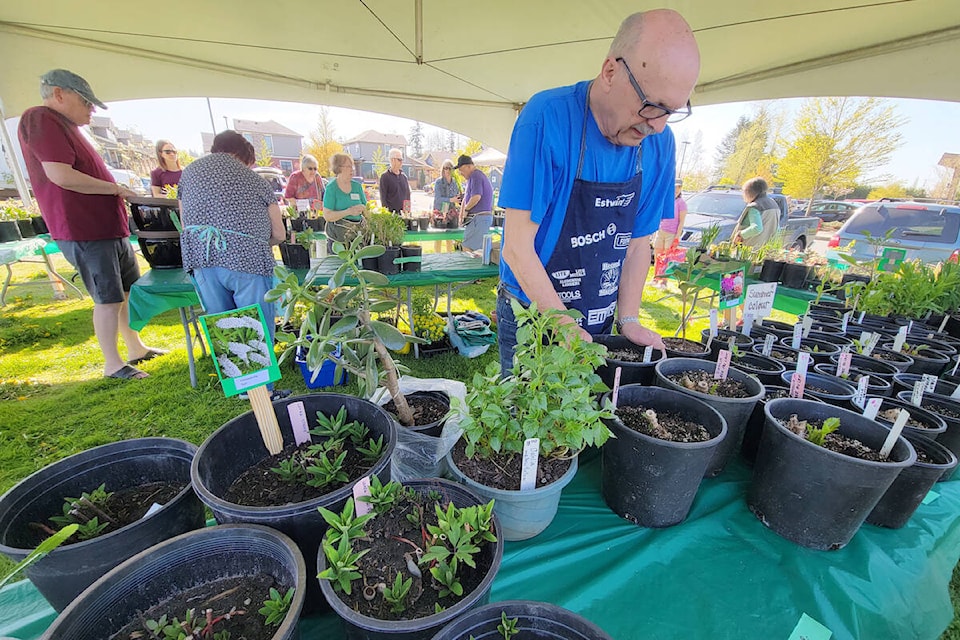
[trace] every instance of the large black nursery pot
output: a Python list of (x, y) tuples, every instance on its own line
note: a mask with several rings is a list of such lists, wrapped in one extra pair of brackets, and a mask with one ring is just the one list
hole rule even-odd
[(164, 438), (143, 438), (117, 442), (89, 449), (56, 462), (25, 478), (0, 498), (0, 551), (16, 562), (23, 560), (38, 543), (32, 524), (47, 522), (50, 516), (61, 515), (65, 497), (78, 497), (104, 484), (107, 491), (117, 491), (157, 482), (182, 484), (184, 488), (172, 499), (152, 514), (110, 533), (88, 540), (61, 546), (27, 569), (26, 573), (38, 590), (57, 611), (61, 611), (81, 592), (96, 580), (128, 558), (161, 541), (204, 526), (205, 520), (203, 507), (190, 485), (190, 465), (197, 448), (186, 441)]
[[(913, 359), (913, 363), (906, 368), (906, 372), (917, 374), (928, 374), (936, 376), (943, 372), (950, 362), (950, 355), (935, 349), (926, 349), (914, 354), (908, 356)], [(893, 342), (880, 345), (885, 349), (892, 350)]]
[(900, 472), (916, 462), (916, 452), (902, 436), (897, 440), (887, 462), (876, 462), (862, 460), (834, 452), (812, 443), (788, 430), (782, 423), (795, 413), (800, 420), (822, 421), (831, 417), (840, 418), (839, 434), (859, 440), (870, 448), (879, 450), (889, 431), (886, 427), (851, 411), (802, 399), (776, 399), (765, 406), (766, 420), (752, 480), (747, 493), (747, 505), (763, 524), (781, 536), (803, 547), (820, 550), (838, 550), (847, 544)]
[[(907, 401), (895, 398), (881, 397), (880, 413), (893, 409), (906, 409), (912, 418), (922, 425), (922, 428), (907, 423), (903, 428), (903, 433), (907, 436), (919, 435), (936, 441), (947, 429), (944, 419), (935, 413), (914, 405)], [(887, 426), (892, 426), (892, 420), (887, 420), (878, 413), (876, 421)], [(863, 410), (850, 400), (849, 408), (853, 411), (861, 414)], [(868, 396), (865, 401), (868, 401), (878, 396)]]
[(813, 368), (816, 373), (833, 378), (837, 378), (846, 382), (852, 385), (858, 385), (861, 375), (869, 375), (867, 394), (886, 397), (891, 395), (892, 391), (892, 383), (881, 377), (859, 371), (852, 367), (846, 379), (836, 376), (837, 366), (833, 363), (816, 363)]
[[(947, 398), (930, 394), (924, 394), (922, 402), (923, 409), (940, 417), (946, 425), (946, 430), (937, 436), (936, 440), (960, 458), (960, 402)], [(896, 394), (897, 399), (909, 405), (912, 391), (902, 391)]]
[[(318, 580), (324, 597), (343, 622), (347, 640), (420, 640), (430, 638), (443, 627), (458, 617), (488, 602), (490, 590), (501, 563), (504, 546), (504, 541), (499, 520), (494, 513), (495, 534), (498, 541), (485, 545), (474, 559), (479, 564), (489, 564), (490, 568), (477, 587), (454, 605), (440, 612), (421, 618), (409, 620), (382, 620), (358, 613), (340, 599), (329, 580)], [(405, 486), (424, 496), (431, 491), (440, 492), (444, 504), (449, 501), (459, 508), (485, 504), (485, 500), (465, 486), (437, 478), (403, 482)], [(327, 566), (325, 554), (321, 550), (317, 557), (317, 574), (323, 572)]]
[[(800, 350), (809, 352), (813, 363), (828, 362), (830, 357), (839, 354), (843, 348), (840, 345), (808, 337), (800, 340)], [(781, 339), (780, 344), (787, 347), (792, 347), (792, 336)]]
[[(292, 587), (295, 591), (288, 612), (271, 638), (275, 640), (299, 638), (298, 621), (304, 600), (305, 586), (308, 582), (304, 559), (292, 539), (274, 530), (256, 525), (222, 525), (186, 533), (145, 550), (106, 574), (70, 604), (41, 637), (45, 640), (100, 640), (114, 635), (149, 609), (191, 589), (219, 579), (270, 575), (281, 593)], [(251, 603), (246, 615), (255, 616), (262, 603)]]
[[(270, 455), (263, 442), (253, 411), (242, 414), (226, 423), (207, 438), (198, 450), (190, 470), (192, 483), (198, 496), (212, 511), (218, 523), (247, 523), (269, 526), (282, 532), (294, 540), (305, 558), (315, 558), (327, 525), (318, 511), (319, 506), (338, 513), (352, 494), (353, 482), (323, 496), (297, 503), (265, 507), (241, 505), (227, 501), (224, 497), (230, 487), (241, 474)], [(320, 393), (292, 397), (273, 403), (285, 448), (295, 444), (287, 406), (301, 400), (311, 426), (315, 425), (316, 412), (331, 416), (345, 406), (348, 421), (356, 420), (365, 425), (374, 439), (383, 436), (385, 441), (384, 454), (369, 472), (385, 483), (390, 480), (390, 459), (395, 449), (397, 437), (395, 421), (379, 406), (357, 397), (333, 393)], [(317, 581), (308, 581), (304, 611), (314, 611), (324, 603)]]
[[(710, 343), (710, 358), (715, 361), (720, 350), (728, 348), (730, 339), (733, 338), (736, 346), (742, 350), (749, 350), (754, 343), (754, 339), (739, 332), (723, 329), (718, 329), (717, 334)], [(709, 339), (710, 333), (709, 328), (701, 330), (701, 342), (706, 345)]]
[(956, 456), (941, 444), (919, 435), (905, 432), (905, 436), (917, 451), (921, 451), (932, 459), (932, 463), (918, 460), (911, 466), (903, 469), (868, 516), (866, 521), (871, 524), (889, 528), (901, 528), (907, 523), (935, 483), (957, 466), (958, 461)]
[(407, 272), (420, 272), (422, 263), (422, 254), (423, 246), (411, 244), (409, 245), (403, 245), (400, 247), (402, 260), (411, 259), (413, 260), (403, 262), (402, 271)]
[(905, 373), (914, 365), (914, 358), (905, 354), (878, 347), (874, 349), (869, 357), (873, 359), (889, 365), (895, 368), (898, 372)]
[[(894, 366), (882, 360), (876, 358), (855, 354), (851, 354), (851, 369), (856, 369), (860, 372), (871, 376), (871, 378), (880, 377), (891, 382), (899, 370)], [(840, 355), (830, 356), (830, 362), (835, 365), (839, 360)], [(836, 365), (833, 368), (834, 375), (836, 371)]]
[(21, 236), (21, 237), (25, 239), (35, 237), (37, 234), (30, 219), (17, 219), (17, 223)]
[(394, 275), (400, 272), (400, 265), (396, 264), (395, 260), (401, 257), (401, 251), (400, 247), (391, 247), (385, 247), (384, 253), (377, 258), (378, 270), (385, 275)]
[[(747, 422), (741, 447), (741, 455), (750, 465), (754, 464), (759, 447), (765, 420), (765, 414), (764, 409), (767, 403), (775, 399), (789, 397), (790, 387), (779, 385), (764, 385), (764, 396), (756, 404)], [(802, 399), (818, 402), (823, 401), (805, 392)]]
[(22, 239), (19, 227), (16, 220), (11, 220), (7, 221), (0, 221), (0, 243), (20, 241)]
[[(685, 351), (678, 349), (674, 349), (667, 345), (665, 352), (667, 358), (687, 358), (706, 359), (711, 356), (711, 351), (706, 349), (705, 345), (687, 337), (687, 343), (692, 349), (695, 344), (699, 350), (697, 351)], [(678, 335), (677, 340), (682, 339)]]
[(778, 282), (781, 277), (785, 262), (769, 259), (765, 259), (762, 264), (758, 279), (763, 282), (771, 283), (772, 282)]
[(758, 378), (762, 384), (767, 385), (779, 384), (781, 380), (780, 376), (786, 369), (785, 365), (778, 360), (755, 353), (746, 353), (737, 358), (732, 358), (731, 366)]
[(41, 216), (35, 216), (30, 218), (31, 224), (33, 227), (35, 235), (48, 234), (49, 230), (45, 222)]
[(781, 274), (780, 281), (783, 286), (796, 289), (804, 289), (810, 268), (806, 264), (800, 263), (785, 263)]
[(608, 440), (601, 449), (602, 461), (601, 491), (606, 504), (620, 516), (643, 527), (668, 527), (682, 522), (687, 516), (702, 479), (718, 447), (727, 435), (726, 422), (719, 412), (704, 402), (672, 389), (634, 385), (620, 387), (616, 407), (630, 406), (680, 414), (684, 419), (703, 426), (711, 434), (711, 439), (703, 442), (673, 442), (640, 433), (628, 427), (619, 419), (604, 421), (616, 437)]
[[(838, 406), (846, 406), (846, 402), (852, 399), (856, 392), (856, 388), (844, 380), (835, 376), (816, 373), (807, 373), (805, 380), (805, 393), (815, 397), (826, 403)], [(785, 385), (790, 386), (793, 371), (787, 371), (780, 375)]]
[[(914, 373), (898, 373), (893, 376), (893, 393), (896, 394), (902, 391), (912, 391), (916, 382), (922, 380), (922, 375)], [(935, 387), (932, 393), (949, 398), (957, 388), (957, 384), (940, 379), (936, 381)], [(930, 393), (925, 392), (925, 397)]]
[(706, 472), (706, 477), (713, 477), (722, 472), (727, 463), (740, 448), (747, 422), (757, 402), (764, 395), (763, 387), (758, 379), (731, 366), (728, 372), (728, 378), (744, 383), (750, 396), (743, 398), (724, 398), (687, 389), (671, 380), (667, 376), (682, 374), (687, 371), (707, 371), (712, 375), (717, 367), (714, 362), (685, 358), (676, 358), (663, 360), (655, 368), (657, 386), (675, 390), (707, 403), (723, 416), (727, 424), (727, 435), (717, 448)]
[[(784, 346), (775, 341), (770, 356), (765, 356), (775, 360), (783, 364), (786, 371), (791, 371), (795, 369), (799, 354), (799, 350)], [(761, 356), (764, 345), (761, 340), (751, 346), (751, 351)], [(774, 384), (780, 384), (779, 379)]]
[(568, 610), (549, 603), (519, 600), (496, 602), (476, 609), (458, 618), (435, 635), (432, 640), (499, 640), (504, 638), (497, 628), (501, 623), (501, 616), (505, 614), (508, 619), (516, 619), (518, 638), (534, 640), (613, 640), (610, 636), (592, 622)]
[(821, 330), (811, 330), (808, 334), (806, 339), (829, 343), (838, 346), (842, 349), (845, 347), (852, 347), (854, 341), (841, 333), (839, 323), (835, 328), (831, 327)]
[(647, 363), (642, 362), (644, 347), (639, 346), (622, 336), (606, 335), (598, 335), (593, 337), (594, 342), (605, 345), (609, 350), (616, 350), (629, 351), (637, 354), (637, 361), (628, 361), (609, 357), (605, 357), (605, 363), (597, 368), (597, 373), (608, 387), (612, 389), (617, 368), (621, 368), (620, 385), (635, 384), (649, 385), (653, 382), (655, 364), (666, 357), (665, 352), (654, 349), (651, 355), (651, 361)]

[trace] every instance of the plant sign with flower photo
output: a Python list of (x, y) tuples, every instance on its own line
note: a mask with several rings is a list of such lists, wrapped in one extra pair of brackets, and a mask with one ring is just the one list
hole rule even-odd
[(281, 375), (272, 346), (269, 342), (269, 334), (259, 305), (253, 305), (217, 314), (211, 314), (199, 317), (225, 394), (229, 397), (280, 379)]

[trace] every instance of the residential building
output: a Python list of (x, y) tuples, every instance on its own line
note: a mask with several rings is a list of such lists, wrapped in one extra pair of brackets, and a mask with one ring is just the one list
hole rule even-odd
[[(288, 175), (292, 172), (300, 169), (300, 158), (303, 151), (302, 146), (302, 136), (295, 131), (283, 125), (271, 120), (263, 122), (249, 120), (233, 119), (233, 128), (251, 143), (259, 159), (264, 148), (271, 158), (270, 165), (281, 170)], [(215, 135), (208, 132), (201, 132), (204, 154), (209, 153)]]
[(391, 148), (399, 148), (404, 154), (403, 172), (411, 179), (410, 161), (407, 155), (407, 139), (402, 135), (381, 133), (374, 130), (368, 130), (343, 143), (344, 151), (352, 156), (359, 169), (360, 175), (365, 179), (377, 179), (379, 176), (374, 163), (374, 158), (379, 155), (384, 166), (388, 165), (388, 153)]
[(92, 116), (88, 130), (96, 148), (107, 165), (113, 168), (132, 171), (141, 176), (149, 176), (150, 172), (156, 165), (156, 161), (154, 143), (135, 132), (117, 127), (110, 118), (101, 116)]

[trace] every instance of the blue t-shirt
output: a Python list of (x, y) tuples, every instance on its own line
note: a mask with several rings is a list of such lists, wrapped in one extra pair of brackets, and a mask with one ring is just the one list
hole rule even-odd
[[(589, 81), (548, 90), (534, 95), (519, 115), (512, 134), (498, 202), (500, 207), (531, 211), (531, 221), (541, 225), (535, 237), (534, 247), (542, 264), (549, 262), (560, 234), (577, 170), (583, 119)], [(673, 218), (675, 183), (675, 141), (671, 129), (667, 126), (662, 133), (648, 136), (642, 142), (643, 179), (632, 236), (636, 239), (656, 232), (662, 218)], [(638, 147), (615, 145), (603, 138), (591, 111), (587, 116), (585, 145), (581, 180), (602, 182), (624, 182), (635, 176)], [(500, 279), (511, 291), (527, 302), (510, 267), (500, 259)]]

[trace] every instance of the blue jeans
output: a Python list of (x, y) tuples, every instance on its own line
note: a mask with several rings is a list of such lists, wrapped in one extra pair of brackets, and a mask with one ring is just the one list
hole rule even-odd
[(497, 320), (497, 335), (500, 365), (502, 378), (510, 375), (510, 370), (513, 366), (514, 353), (517, 345), (517, 323), (509, 299), (502, 291), (498, 291), (496, 306)]
[(235, 271), (220, 267), (194, 268), (193, 275), (199, 297), (206, 313), (218, 313), (256, 304), (259, 304), (268, 327), (270, 339), (267, 343), (272, 345), (275, 328), (275, 304), (264, 302), (264, 296), (273, 286), (273, 276), (263, 276)]

